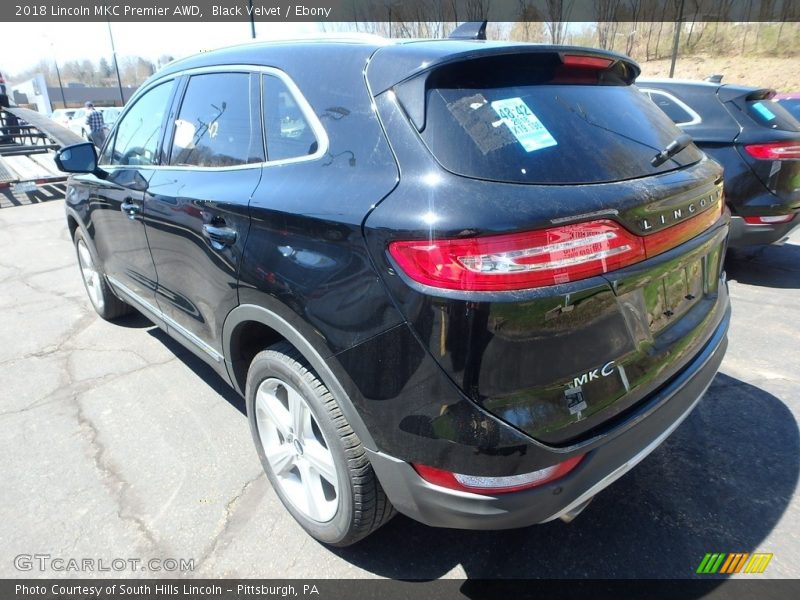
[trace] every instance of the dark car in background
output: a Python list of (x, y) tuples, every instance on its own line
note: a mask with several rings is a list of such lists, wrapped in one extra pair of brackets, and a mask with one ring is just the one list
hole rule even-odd
[(349, 40), (256, 44), (215, 51), (173, 62), (142, 85), (121, 115), (98, 158), (90, 143), (61, 149), (57, 161), (71, 176), (65, 207), (85, 287), (97, 313), (112, 320), (136, 308), (200, 357), (244, 396), (257, 454), (280, 500), (308, 533), (329, 544), (350, 545), (387, 521), (396, 510), (433, 526), (498, 530), (576, 516), (595, 495), (652, 452), (691, 412), (713, 379), (726, 349), (730, 307), (722, 266), (730, 217), (722, 199), (722, 170), (698, 150), (665, 115), (632, 85), (640, 67), (623, 55), (585, 48), (451, 40), (391, 42)]
[(774, 100), (775, 90), (724, 84), (719, 81), (691, 81), (638, 79), (636, 85), (650, 98), (680, 127), (691, 136), (698, 147), (724, 167), (726, 201), (732, 213), (730, 247), (739, 247), (782, 242), (800, 222), (797, 214), (800, 210), (800, 123), (780, 104)]

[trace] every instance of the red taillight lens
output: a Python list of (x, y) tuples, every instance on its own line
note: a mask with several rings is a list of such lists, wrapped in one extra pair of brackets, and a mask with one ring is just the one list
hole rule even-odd
[(766, 160), (800, 160), (800, 142), (788, 141), (783, 142), (775, 142), (763, 144), (757, 144), (745, 145), (744, 147), (748, 154), (757, 159)]
[(724, 202), (721, 193), (713, 205), (697, 215), (670, 227), (643, 237), (636, 236), (612, 220), (601, 220), (555, 227), (536, 231), (478, 238), (395, 241), (389, 244), (389, 253), (403, 271), (416, 282), (438, 288), (467, 291), (511, 291), (566, 283), (606, 273), (667, 251), (700, 234), (718, 220), (724, 209)]
[(719, 219), (724, 209), (724, 202), (721, 195), (712, 207), (694, 217), (670, 227), (647, 236), (643, 239), (647, 257), (651, 257), (673, 248), (697, 235), (708, 228)]
[(464, 475), (443, 470), (423, 465), (412, 465), (421, 477), (430, 483), (451, 489), (481, 494), (493, 494), (508, 493), (528, 489), (546, 484), (565, 476), (579, 464), (585, 455), (579, 455), (557, 464), (534, 472), (504, 477), (495, 477)]
[(787, 215), (761, 216), (748, 216), (744, 217), (744, 221), (748, 224), (754, 225), (775, 224), (785, 223), (793, 220), (795, 214), (789, 214)]
[(563, 56), (562, 61), (563, 65), (576, 68), (604, 69), (610, 66), (614, 61), (608, 58), (579, 55), (570, 55), (568, 54)]
[(644, 258), (644, 246), (642, 240), (609, 219), (522, 233), (479, 238), (421, 241), (402, 241), (389, 243), (389, 252), (402, 270), (417, 282), (440, 288), (459, 290), (484, 291), (514, 290), (565, 283), (607, 272), (635, 262)]

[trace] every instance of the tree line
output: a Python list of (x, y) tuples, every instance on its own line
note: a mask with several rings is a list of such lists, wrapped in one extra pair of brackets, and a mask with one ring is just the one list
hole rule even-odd
[[(58, 77), (59, 72), (63, 86), (75, 83), (95, 87), (113, 87), (118, 85), (117, 73), (112, 59), (101, 57), (98, 61), (93, 61), (88, 59), (63, 61), (57, 64), (58, 72), (57, 74), (55, 60), (42, 60), (37, 64), (13, 76), (14, 81), (23, 81), (31, 78), (38, 74), (43, 74), (48, 86), (55, 87), (59, 86)], [(123, 87), (137, 87), (152, 74), (174, 59), (171, 55), (162, 55), (155, 62), (139, 56), (128, 56), (119, 59), (119, 78)]]

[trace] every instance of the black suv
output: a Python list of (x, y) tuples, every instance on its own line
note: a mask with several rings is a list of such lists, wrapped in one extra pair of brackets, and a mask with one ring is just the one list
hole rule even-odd
[(722, 169), (697, 150), (653, 103), (631, 85), (640, 68), (625, 56), (584, 48), (444, 40), (388, 43), (333, 41), (257, 44), (209, 52), (173, 63), (147, 81), (128, 104), (98, 158), (88, 143), (63, 149), (57, 160), (71, 177), (65, 207), (88, 295), (100, 316), (112, 320), (134, 307), (207, 362), (245, 398), (253, 437), (263, 467), (284, 505), (311, 535), (333, 545), (346, 545), (364, 537), (399, 511), (429, 525), (484, 529), (511, 528), (577, 515), (592, 497), (653, 451), (693, 409), (717, 371), (726, 347), (730, 305), (722, 269), (729, 219), (722, 197)]
[(800, 127), (800, 123), (779, 103), (774, 101), (775, 91), (771, 89), (722, 84), (717, 75), (713, 81), (637, 80), (636, 84), (645, 93), (680, 127), (691, 136), (698, 147), (724, 167), (726, 201), (732, 213), (730, 240), (731, 248), (783, 242), (800, 221)]

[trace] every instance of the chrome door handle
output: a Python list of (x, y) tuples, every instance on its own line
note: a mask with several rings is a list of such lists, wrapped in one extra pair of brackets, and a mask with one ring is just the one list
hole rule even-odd
[(202, 228), (203, 234), (210, 242), (214, 249), (221, 250), (226, 246), (231, 246), (237, 241), (237, 233), (235, 229), (225, 226), (219, 226), (208, 224), (204, 224)]
[(141, 206), (130, 198), (126, 198), (120, 205), (120, 210), (124, 213), (131, 219), (135, 219), (137, 215), (141, 212)]

